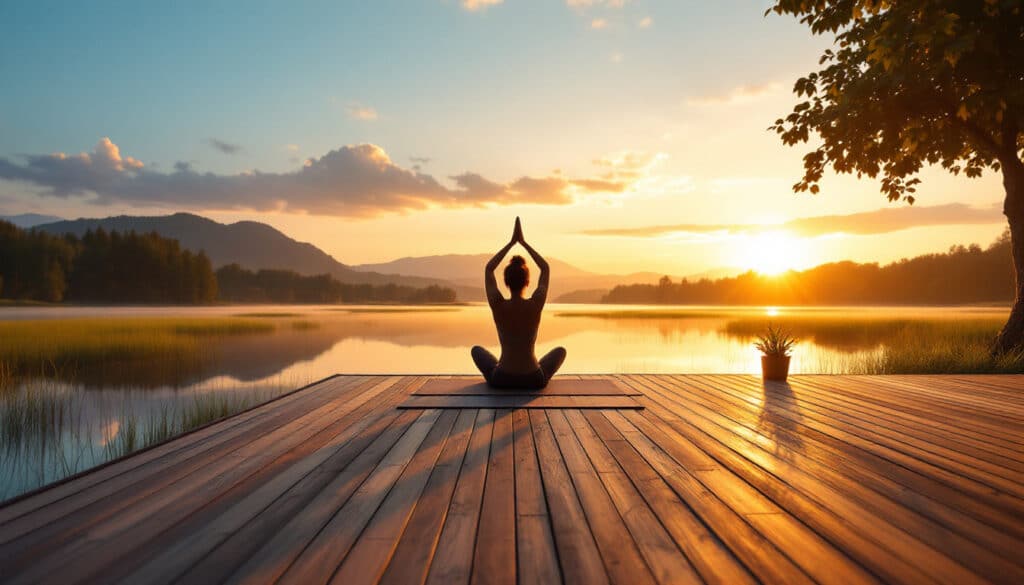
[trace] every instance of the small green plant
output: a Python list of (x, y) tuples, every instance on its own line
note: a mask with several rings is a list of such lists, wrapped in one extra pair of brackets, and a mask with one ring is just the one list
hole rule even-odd
[(789, 332), (781, 327), (775, 327), (769, 322), (766, 332), (758, 336), (754, 346), (766, 356), (788, 356), (792, 348), (797, 342), (797, 338), (793, 337)]

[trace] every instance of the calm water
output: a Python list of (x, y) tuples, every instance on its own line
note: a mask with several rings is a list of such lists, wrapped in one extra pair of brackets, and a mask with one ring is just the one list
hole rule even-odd
[[(256, 313), (280, 325), (272, 332), (210, 338), (205, 358), (168, 378), (167, 368), (153, 368), (152, 375), (140, 377), (136, 368), (129, 379), (118, 379), (116, 370), (97, 377), (81, 372), (74, 382), (57, 379), (29, 381), (28, 386), (44, 384), (48, 392), (61, 394), (68, 410), (57, 438), (24, 441), (18, 449), (0, 450), (0, 500), (116, 457), (130, 419), (143, 428), (163, 412), (179, 410), (207, 395), (236, 396), (250, 401), (262, 400), (336, 373), (371, 374), (474, 374), (468, 349), (477, 343), (498, 352), (497, 338), (485, 304), (454, 307), (386, 307), (288, 306), (168, 308), (150, 307), (24, 307), (0, 309), (0, 320), (196, 316), (224, 317)], [(538, 338), (538, 355), (556, 346), (566, 346), (568, 354), (563, 373), (759, 373), (759, 354), (752, 346), (752, 336), (770, 321), (798, 320), (803, 323), (791, 367), (792, 373), (842, 372), (845, 359), (880, 352), (892, 331), (888, 324), (910, 319), (932, 321), (1005, 319), (1006, 309), (966, 308), (819, 308), (637, 307), (592, 305), (548, 305)], [(308, 322), (306, 327), (289, 326), (297, 320)]]

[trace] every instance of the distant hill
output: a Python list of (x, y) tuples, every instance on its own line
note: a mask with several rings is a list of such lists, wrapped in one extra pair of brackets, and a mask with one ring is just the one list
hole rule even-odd
[[(480, 287), (483, 279), (483, 269), (487, 261), (491, 258), (491, 254), (474, 254), (468, 255), (451, 254), (419, 257), (406, 257), (385, 263), (353, 265), (352, 269), (394, 273), (412, 276), (436, 278), (467, 287), (473, 286)], [(552, 269), (552, 282), (548, 297), (553, 300), (578, 291), (587, 291), (592, 293), (581, 298), (592, 298), (594, 291), (599, 289), (605, 292), (618, 285), (637, 283), (656, 283), (663, 274), (651, 272), (639, 272), (626, 275), (612, 275), (589, 272), (554, 258), (546, 257)], [(532, 280), (536, 281), (537, 273), (532, 261), (527, 262), (533, 267)], [(519, 253), (525, 256), (525, 252), (513, 250), (513, 254)], [(474, 297), (466, 300), (479, 300)]]
[[(345, 284), (394, 284), (422, 287), (434, 284), (451, 286), (441, 279), (378, 273), (373, 271), (357, 271), (345, 265), (312, 244), (297, 241), (266, 224), (251, 221), (223, 224), (194, 214), (178, 213), (168, 216), (119, 216), (100, 219), (83, 219), (59, 221), (35, 226), (35, 229), (55, 234), (69, 233), (80, 236), (88, 230), (101, 227), (109, 231), (155, 232), (165, 237), (177, 239), (184, 248), (194, 251), (204, 250), (215, 268), (234, 263), (249, 269), (288, 269), (303, 275), (328, 274)], [(460, 298), (476, 291), (456, 288)]]
[(0, 216), (0, 220), (8, 221), (21, 228), (30, 228), (39, 225), (60, 221), (64, 218), (54, 216), (37, 214), (33, 213), (25, 213), (16, 215)]

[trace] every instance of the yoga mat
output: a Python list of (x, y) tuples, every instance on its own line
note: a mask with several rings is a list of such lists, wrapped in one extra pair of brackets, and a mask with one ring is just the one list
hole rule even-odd
[(538, 396), (638, 396), (642, 394), (635, 392), (625, 391), (611, 380), (605, 379), (583, 380), (567, 378), (560, 378), (555, 376), (544, 389), (536, 390), (508, 389), (497, 389), (489, 387), (481, 378), (429, 379), (413, 395), (470, 396), (476, 395), (485, 396), (504, 396), (515, 395)]

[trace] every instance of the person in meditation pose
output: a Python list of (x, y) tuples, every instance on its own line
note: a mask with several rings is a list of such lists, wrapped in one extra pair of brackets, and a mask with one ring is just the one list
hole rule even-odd
[[(475, 364), (491, 387), (506, 389), (543, 389), (566, 358), (566, 350), (561, 347), (555, 348), (538, 360), (535, 354), (535, 346), (542, 312), (547, 296), (550, 273), (549, 266), (542, 256), (525, 241), (520, 221), (517, 216), (511, 241), (498, 251), (485, 267), (485, 290), (497, 331), (501, 347), (501, 357), (497, 358), (482, 346), (474, 346), (470, 352)], [(499, 292), (494, 272), (511, 248), (517, 243), (522, 245), (540, 269), (540, 275), (537, 287), (529, 298), (524, 298), (523, 293), (530, 281), (530, 271), (523, 256), (513, 256), (504, 270), (504, 281), (512, 295), (507, 299)]]

